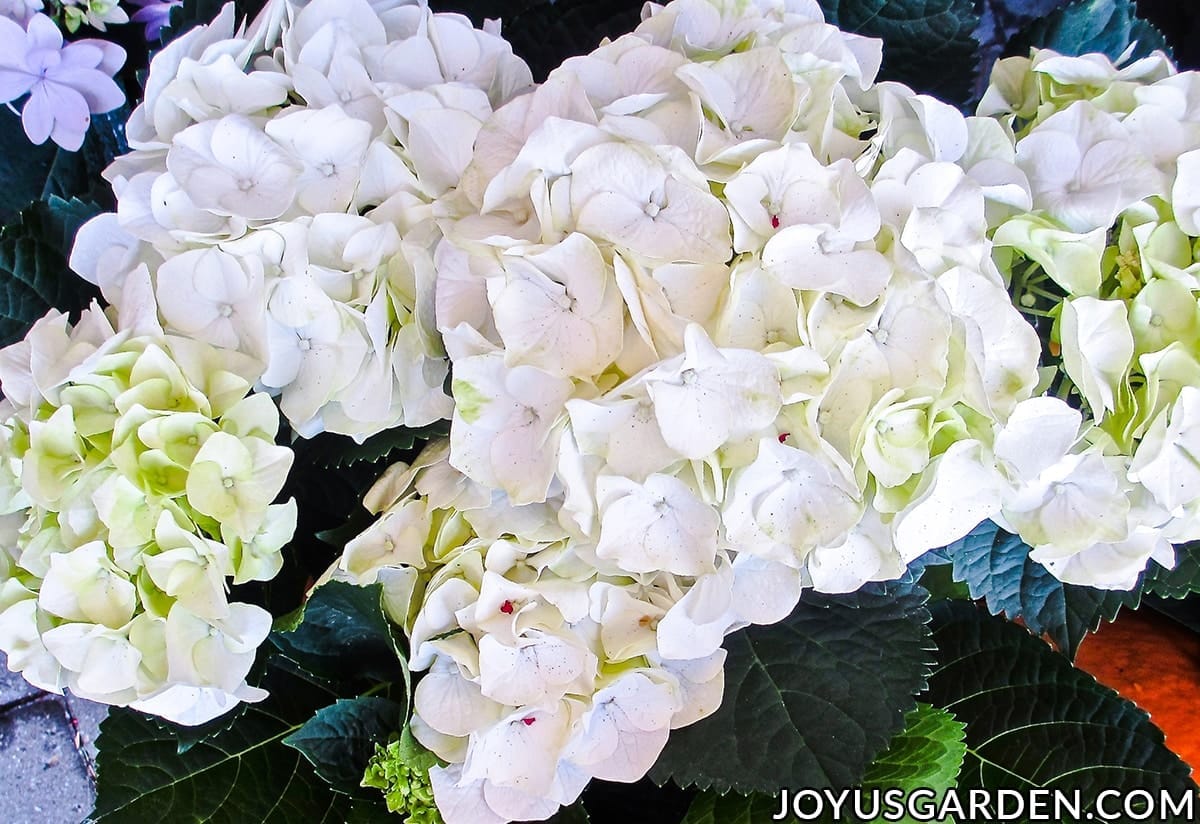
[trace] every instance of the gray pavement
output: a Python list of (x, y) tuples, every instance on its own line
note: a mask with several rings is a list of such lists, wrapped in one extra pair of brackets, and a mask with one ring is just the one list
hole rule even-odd
[(79, 824), (91, 811), (94, 799), (94, 780), (95, 738), (107, 708), (75, 697), (47, 694), (31, 686), (18, 674), (9, 672), (5, 656), (0, 652), (0, 821), (4, 824)]

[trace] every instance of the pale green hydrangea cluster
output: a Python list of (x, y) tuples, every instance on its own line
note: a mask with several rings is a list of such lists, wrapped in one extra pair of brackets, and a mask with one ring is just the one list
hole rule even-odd
[(1200, 228), (1200, 76), (1178, 72), (1161, 52), (1123, 65), (1096, 54), (1070, 58), (1045, 50), (999, 62), (979, 111), (1001, 122), (1011, 136), (1015, 166), (1027, 179), (1032, 208), (994, 220), (994, 241), (1016, 302), (1049, 332), (1046, 385), (1085, 410), (1078, 433), (1065, 420), (1054, 447), (1063, 455), (1007, 503), (1001, 519), (1036, 548), (1033, 556), (1066, 581), (1105, 587), (1129, 588), (1151, 558), (1172, 565), (1172, 544), (1200, 538), (1200, 271)]
[(273, 578), (282, 564), (281, 549), (295, 532), (295, 501), (274, 504), (292, 462), (292, 450), (274, 444), (279, 415), (269, 396), (248, 393), (247, 361), (196, 341), (164, 334), (149, 315), (123, 309), (120, 323), (93, 304), (73, 327), (55, 310), (35, 324), (25, 340), (0, 351), (0, 386), (4, 394), (0, 426), (0, 548), (0, 643), (10, 666), (38, 687), (111, 704), (127, 705), (183, 723), (200, 723), (244, 700), (260, 700), (266, 693), (246, 685), (245, 677), (272, 623), (261, 607), (229, 600), (229, 585)]
[(100, 31), (106, 31), (106, 25), (119, 25), (128, 23), (130, 19), (126, 11), (121, 6), (118, 0), (63, 0), (61, 7), (63, 23), (68, 32), (75, 33), (83, 26), (90, 26)]
[(379, 789), (383, 792), (389, 812), (403, 815), (410, 824), (444, 824), (436, 806), (428, 771), (439, 763), (437, 758), (417, 742), (406, 727), (401, 736), (385, 745), (377, 744), (365, 772), (361, 786)]

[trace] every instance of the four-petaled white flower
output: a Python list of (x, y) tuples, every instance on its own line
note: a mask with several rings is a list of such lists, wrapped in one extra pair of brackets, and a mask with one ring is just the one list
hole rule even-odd
[(717, 348), (699, 325), (690, 325), (685, 332), (685, 354), (657, 367), (646, 375), (645, 380), (665, 442), (685, 458), (702, 458), (726, 442), (751, 436), (773, 422), (782, 404), (778, 370), (767, 358), (753, 351)]

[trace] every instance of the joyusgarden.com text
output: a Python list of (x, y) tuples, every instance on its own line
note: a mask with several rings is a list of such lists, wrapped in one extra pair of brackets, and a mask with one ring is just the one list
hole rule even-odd
[(907, 819), (920, 822), (942, 821), (953, 815), (954, 820), (975, 822), (1036, 821), (1070, 823), (1089, 821), (1196, 821), (1197, 799), (1195, 793), (1140, 789), (1121, 791), (1112, 789), (1086, 796), (1079, 791), (1039, 788), (1024, 790), (949, 789), (942, 793), (929, 789), (902, 790), (898, 788), (844, 789), (784, 789), (779, 794), (777, 811), (771, 818), (775, 821), (839, 820), (850, 814), (861, 820), (901, 821)]

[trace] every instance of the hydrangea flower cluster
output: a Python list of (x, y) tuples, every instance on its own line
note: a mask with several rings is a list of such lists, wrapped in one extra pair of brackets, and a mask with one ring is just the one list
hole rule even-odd
[[(780, 565), (780, 575), (830, 591), (852, 591), (868, 580), (892, 577), (919, 553), (960, 537), (997, 507), (996, 485), (961, 494), (974, 469), (993, 468), (996, 431), (1037, 384), (1037, 335), (1011, 305), (990, 254), (985, 211), (1010, 195), (1004, 181), (986, 173), (998, 123), (973, 120), (896, 84), (871, 85), (878, 47), (823, 23), (815, 8), (677, 3), (648, 18), (636, 32), (562, 66), (538, 90), (502, 109), (484, 127), (461, 193), (477, 196), (480, 214), (454, 223), (438, 251), (437, 318), (453, 363), (455, 404), (450, 462), (471, 479), (505, 492), (514, 504), (540, 502), (558, 484), (568, 491), (566, 509), (603, 552), (646, 554), (617, 558), (631, 574), (663, 568), (684, 575), (711, 573), (719, 542), (729, 541), (740, 557)], [(680, 567), (672, 569), (632, 532), (616, 537), (617, 524), (660, 523), (649, 502), (660, 499), (678, 525), (713, 526), (673, 537)], [(779, 122), (749, 124), (723, 108), (731, 99)], [(821, 87), (834, 103), (820, 106), (800, 86)], [(856, 119), (836, 115), (839, 100), (855, 110)], [(631, 520), (635, 499), (650, 507)]]
[(0, 430), (0, 512), (0, 643), (10, 666), (38, 687), (112, 704), (127, 705), (183, 723), (201, 723), (244, 700), (261, 700), (267, 693), (246, 685), (245, 677), (271, 625), (271, 614), (258, 606), (228, 600), (228, 584), (271, 579), (282, 566), (281, 547), (290, 540), (296, 524), (296, 503), (274, 504), (292, 462), (292, 450), (274, 444), (279, 415), (269, 396), (248, 393), (253, 364), (203, 343), (163, 333), (155, 322), (145, 270), (142, 285), (125, 290), (131, 301), (109, 316), (93, 304), (73, 327), (55, 310), (37, 323), (25, 340), (0, 351), (0, 387), (3, 391)]
[(996, 222), (994, 240), (1017, 302), (1052, 325), (1052, 361), (1060, 373), (1052, 385), (1061, 396), (1074, 395), (1085, 415), (1059, 416), (1058, 432), (1051, 437), (1049, 421), (1040, 428), (1061, 460), (1051, 461), (1005, 506), (1000, 520), (1036, 548), (1033, 556), (1065, 581), (1109, 588), (1131, 588), (1150, 558), (1173, 565), (1172, 544), (1200, 538), (1200, 470), (1196, 464), (1200, 391), (1200, 282), (1196, 277), (1200, 247), (1200, 83), (1193, 72), (1179, 74), (1161, 52), (1119, 68), (1102, 56), (1066, 57), (1044, 49), (1028, 57), (1000, 61), (979, 111), (1003, 122), (1013, 142), (1015, 165), (1028, 179), (1033, 209)]
[(708, 715), (719, 707), (723, 685), (722, 624), (736, 619), (735, 608), (710, 579), (666, 570), (631, 576), (562, 516), (564, 495), (517, 507), (504, 495), (468, 479), (448, 464), (449, 443), (433, 442), (411, 466), (395, 464), (367, 495), (365, 504), (381, 518), (347, 547), (335, 575), (362, 584), (383, 583), (387, 610), (411, 637), (413, 670), (427, 670), (416, 686), (411, 730), (418, 740), (447, 764), (429, 768), (429, 779), (444, 821), (483, 824), (545, 818), (576, 799), (591, 778), (634, 782), (652, 766), (672, 729)]
[(106, 170), (118, 200), (118, 212), (99, 217), (81, 231), (72, 265), (115, 302), (130, 271), (143, 262), (151, 271), (165, 329), (249, 356), (260, 362), (259, 384), (280, 397), (280, 407), (295, 431), (306, 437), (327, 430), (363, 439), (388, 427), (424, 425), (450, 415), (450, 400), (441, 390), (448, 367), (433, 325), (432, 250), (440, 235), (435, 218), (470, 158), (475, 133), (494, 107), (531, 84), (529, 70), (499, 35), (474, 29), (466, 18), (405, 4), (378, 11), (365, 0), (317, 0), (304, 6), (273, 1), (250, 30), (234, 32), (232, 3), (208, 26), (191, 30), (154, 57), (144, 99), (127, 124), (131, 151)]
[(25, 27), (32, 17), (43, 10), (44, 6), (41, 0), (0, 0), (0, 17), (5, 17)]
[[(1172, 543), (1200, 538), (1200, 85), (1158, 55), (1127, 64), (1041, 52), (1000, 62), (977, 117), (877, 77), (882, 44), (827, 25), (815, 0), (686, 0), (648, 5), (637, 30), (563, 63), (540, 87), (495, 28), (405, 2), (271, 0), (252, 25), (235, 28), (232, 4), (158, 53), (126, 132), (133, 150), (106, 170), (120, 205), (81, 230), (70, 262), (114, 307), (88, 309), (73, 327), (55, 311), (0, 357), (0, 646), (33, 683), (195, 724), (262, 693), (244, 680), (271, 620), (262, 608), (229, 601), (228, 585), (272, 578), (297, 521), (295, 504), (275, 504), (293, 456), (275, 442), (281, 414), (301, 438), (329, 430), (356, 438), (453, 417), (450, 435), (382, 476), (364, 500), (377, 521), (348, 544), (329, 575), (383, 590), (388, 615), (408, 633), (417, 682), (405, 741), (375, 758), (368, 780), (414, 818), (472, 824), (549, 818), (594, 779), (635, 782), (653, 766), (671, 733), (721, 706), (726, 634), (787, 618), (806, 588), (837, 594), (898, 576), (924, 552), (951, 544), (990, 517), (1034, 546), (1033, 558), (1065, 582), (1129, 588), (1150, 560), (1173, 563)], [(24, 112), (47, 134), (74, 135), (42, 106), (54, 90), (53, 40), (35, 13), (28, 27), (46, 42), (0, 64), (0, 92), (31, 93)], [(94, 86), (106, 54), (70, 56)], [(1053, 363), (1023, 311), (1038, 317)]]
[[(143, 23), (145, 39), (153, 44), (158, 41), (162, 30), (168, 24), (171, 9), (181, 5), (183, 0), (129, 0), (130, 4), (139, 8), (131, 15), (120, 5), (119, 0), (62, 0), (52, 5), (52, 14), (60, 14), (63, 27), (70, 33), (75, 33), (83, 26), (89, 26), (105, 33), (109, 24)], [(0, 16), (14, 21), (24, 27), (34, 15), (45, 11), (43, 0), (0, 0)]]
[(430, 771), (438, 806), (449, 824), (543, 818), (576, 798), (589, 778), (637, 781), (653, 763), (672, 729), (715, 712), (722, 694), (723, 636), (746, 625), (778, 622), (793, 610), (804, 587), (840, 593), (898, 576), (912, 559), (965, 535), (1025, 485), (1039, 458), (1026, 455), (1028, 420), (1072, 411), (1058, 400), (1034, 398), (1040, 345), (1036, 332), (1011, 305), (988, 238), (989, 216), (1029, 209), (1030, 195), (1001, 122), (969, 117), (895, 83), (874, 84), (880, 45), (825, 24), (815, 3), (682, 1), (650, 12), (637, 31), (563, 64), (542, 86), (501, 108), (483, 124), (436, 250), (436, 319), (452, 363), (455, 408), (450, 440), (384, 477), (366, 500), (380, 521), (346, 548), (337, 575), (362, 583), (384, 582), (393, 615), (411, 634), (413, 670), (424, 671), (414, 702), (413, 734), (449, 765)]
[(402, 815), (413, 824), (444, 824), (437, 809), (429, 779), (429, 770), (438, 765), (438, 758), (418, 744), (406, 727), (401, 735), (384, 746), (377, 743), (364, 775), (362, 786), (376, 788), (383, 792), (389, 812)]
[(71, 33), (78, 31), (80, 27), (86, 25), (102, 32), (106, 31), (108, 25), (118, 25), (128, 23), (130, 19), (128, 14), (121, 6), (118, 0), (62, 0), (63, 26)]

